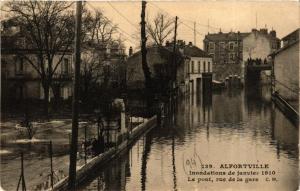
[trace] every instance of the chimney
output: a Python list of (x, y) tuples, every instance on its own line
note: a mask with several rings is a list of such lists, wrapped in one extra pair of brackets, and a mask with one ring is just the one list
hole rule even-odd
[(166, 41), (166, 47), (169, 47), (170, 46), (170, 42), (168, 41)]
[(275, 30), (271, 30), (270, 33), (271, 36), (275, 38), (276, 38), (276, 31)]
[(264, 29), (260, 29), (260, 32), (263, 34), (268, 34), (268, 29), (266, 28), (262, 28)]
[(129, 52), (129, 56), (132, 56), (133, 52), (133, 50), (131, 46), (130, 45)]

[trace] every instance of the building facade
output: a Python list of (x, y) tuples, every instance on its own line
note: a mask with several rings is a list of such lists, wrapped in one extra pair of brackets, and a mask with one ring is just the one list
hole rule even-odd
[[(41, 74), (37, 71), (38, 61), (36, 52), (38, 51), (31, 47), (29, 43), (26, 43), (25, 39), (22, 35), (22, 30), (20, 27), (1, 22), (1, 83), (2, 87), (1, 96), (3, 101), (13, 101), (27, 99), (43, 99), (44, 97), (43, 87), (41, 81)], [(72, 66), (73, 60), (73, 53), (67, 50), (63, 52), (57, 51), (53, 58), (53, 62), (52, 67), (56, 69), (52, 76), (52, 85), (50, 89), (50, 99), (55, 96), (64, 99), (68, 99), (72, 94), (72, 80), (73, 70)], [(45, 64), (44, 64), (46, 72), (48, 69), (48, 64), (46, 64), (47, 60), (45, 54), (44, 60)]]
[(243, 45), (241, 40), (250, 33), (233, 32), (225, 33), (220, 31), (219, 33), (207, 34), (204, 39), (203, 44), (204, 42), (204, 51), (208, 53), (212, 58), (214, 65), (214, 73), (215, 71), (214, 78), (217, 80), (223, 81), (227, 77), (230, 75), (240, 75), (241, 71), (241, 66), (240, 66), (242, 58), (242, 49)]
[[(220, 31), (219, 33), (209, 34), (206, 35), (204, 41), (204, 50), (212, 57), (214, 65), (215, 79), (222, 81), (227, 77), (231, 75), (236, 75), (242, 77), (244, 76), (243, 63), (244, 58), (247, 53), (248, 55), (250, 50), (246, 53), (243, 52), (248, 49), (246, 48), (253, 47), (265, 48), (259, 45), (264, 43), (259, 41), (263, 38), (257, 39), (253, 39), (253, 33), (267, 36), (268, 46), (264, 52), (270, 52), (269, 44), (271, 44), (271, 49), (278, 50), (278, 40), (276, 37), (276, 33), (273, 29), (269, 34), (267, 29), (261, 29), (259, 30), (253, 29), (252, 32), (240, 33), (242, 32), (234, 32), (224, 33)], [(246, 43), (246, 46), (243, 44)]]
[(211, 56), (210, 56), (205, 52), (199, 48), (195, 46), (190, 42), (188, 45), (184, 45), (180, 47), (180, 49), (183, 55), (188, 58), (187, 63), (186, 61), (184, 67), (185, 65), (184, 71), (186, 75), (185, 76), (185, 92), (192, 93), (190, 94), (203, 90), (203, 75), (206, 74), (211, 74), (212, 76), (213, 68), (213, 62)]
[(275, 86), (275, 91), (283, 98), (287, 101), (298, 111), (299, 101), (299, 52), (299, 29), (298, 29), (286, 36), (282, 40), (284, 46), (276, 52), (272, 54), (274, 64)]

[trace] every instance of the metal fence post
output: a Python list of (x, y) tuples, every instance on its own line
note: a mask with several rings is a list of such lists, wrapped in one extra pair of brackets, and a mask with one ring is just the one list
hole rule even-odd
[(87, 142), (86, 144), (87, 134), (87, 125), (85, 125), (84, 128), (84, 153), (85, 165), (87, 162), (87, 157), (86, 146)]
[(53, 156), (52, 147), (52, 141), (50, 141), (49, 148), (50, 162), (50, 167), (51, 173), (50, 171), (51, 183), (51, 187), (53, 191), (53, 165), (52, 154)]
[(23, 156), (23, 152), (21, 152), (21, 174), (18, 182), (17, 191), (19, 190), (19, 187), (22, 180), (22, 191), (26, 191), (26, 187), (24, 175), (24, 171)]

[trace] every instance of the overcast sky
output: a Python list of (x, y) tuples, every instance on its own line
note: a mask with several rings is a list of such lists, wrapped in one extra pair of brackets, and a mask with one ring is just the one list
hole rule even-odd
[[(269, 29), (275, 29), (279, 38), (281, 38), (299, 27), (299, 13), (300, 3), (296, 1), (280, 1), (275, 2), (267, 1), (245, 2), (227, 1), (188, 1), (184, 2), (180, 1), (165, 2), (155, 1), (151, 1), (147, 3), (146, 12), (146, 16), (151, 18), (159, 12), (164, 12), (168, 14), (172, 17), (178, 16), (179, 18), (178, 23), (180, 23), (178, 29), (178, 39), (182, 39), (186, 41), (194, 41), (193, 22), (197, 22), (196, 27), (196, 45), (202, 48), (204, 35), (209, 31), (210, 33), (217, 32), (221, 29), (224, 32), (232, 31), (249, 32), (251, 29), (256, 27), (256, 14), (257, 16), (257, 28), (262, 28), (266, 26)], [(110, 4), (107, 2), (89, 2), (87, 7), (93, 7), (93, 9), (101, 9), (108, 18), (109, 18), (123, 30), (122, 37), (127, 39), (126, 44), (127, 48), (131, 46), (135, 47), (137, 44), (132, 37), (133, 35), (138, 33), (139, 27), (141, 8), (141, 2), (134, 1), (116, 2), (111, 1)], [(207, 28), (208, 22), (211, 27)]]

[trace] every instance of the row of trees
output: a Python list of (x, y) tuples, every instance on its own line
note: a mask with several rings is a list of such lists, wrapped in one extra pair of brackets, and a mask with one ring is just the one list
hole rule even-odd
[[(31, 47), (33, 55), (24, 54), (24, 51), (18, 51), (17, 54), (28, 62), (36, 71), (39, 74), (44, 94), (44, 111), (46, 116), (48, 116), (48, 111), (49, 89), (53, 91), (58, 88), (54, 82), (54, 75), (62, 61), (66, 53), (73, 50), (75, 17), (74, 19), (74, 2), (48, 1), (27, 1), (13, 1), (5, 2), (2, 7), (2, 11), (6, 12), (8, 17), (13, 18), (15, 23), (22, 29), (22, 35), (24, 38), (27, 46)], [(113, 39), (117, 31), (117, 25), (113, 24), (100, 10), (92, 12), (84, 5), (82, 20), (82, 30), (81, 43), (83, 46), (104, 45), (115, 42), (122, 46), (123, 42), (119, 39)], [(173, 19), (164, 14), (160, 13), (154, 18), (152, 22), (148, 20), (146, 26), (147, 37), (150, 37), (150, 42), (162, 46), (169, 37), (173, 30)], [(104, 77), (96, 71), (100, 68), (99, 64), (103, 65), (103, 56), (91, 48), (91, 53), (88, 57), (83, 57), (82, 70), (83, 89), (87, 91), (91, 83), (95, 83), (99, 77)], [(58, 61), (54, 61), (54, 57), (59, 55)]]
[[(36, 71), (40, 77), (44, 95), (44, 107), (45, 115), (48, 116), (48, 111), (49, 89), (55, 90), (54, 75), (62, 61), (66, 53), (73, 50), (75, 17), (74, 19), (74, 2), (48, 1), (11, 1), (5, 3), (1, 10), (7, 13), (7, 17), (13, 19), (15, 24), (20, 27), (22, 34), (21, 34), (26, 43), (26, 47), (30, 47), (32, 54), (25, 53), (21, 50), (17, 51), (16, 54), (26, 60)], [(117, 26), (113, 24), (109, 19), (105, 17), (101, 11), (96, 11), (93, 13), (84, 6), (82, 28), (81, 44), (84, 45), (102, 44), (103, 45), (111, 43), (114, 41), (113, 37), (116, 32)], [(99, 63), (99, 55), (94, 52), (90, 59), (84, 60), (83, 75), (88, 78), (97, 66), (96, 66), (91, 63)], [(59, 56), (58, 61), (54, 61), (54, 56)], [(94, 61), (98, 58), (98, 62)]]

